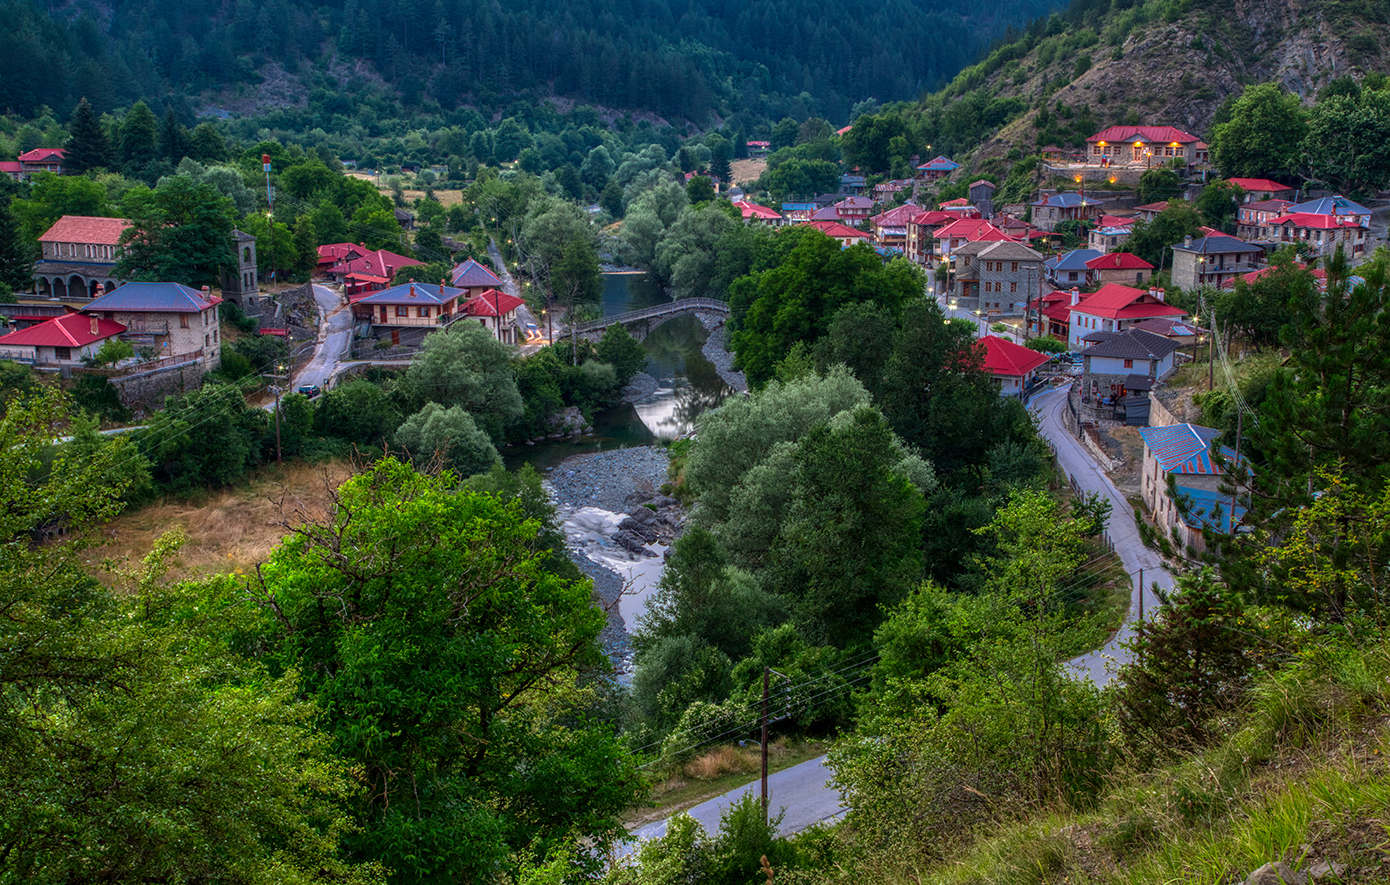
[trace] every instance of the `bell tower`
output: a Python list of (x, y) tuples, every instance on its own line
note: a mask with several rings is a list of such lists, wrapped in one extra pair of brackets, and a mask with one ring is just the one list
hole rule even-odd
[(223, 295), (249, 312), (255, 311), (258, 290), (256, 243), (256, 237), (239, 230), (233, 230), (233, 244), (236, 255), (234, 269), (225, 270), (223, 276)]

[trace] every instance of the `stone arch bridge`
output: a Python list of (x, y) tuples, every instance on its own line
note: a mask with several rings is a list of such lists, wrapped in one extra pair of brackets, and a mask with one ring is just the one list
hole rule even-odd
[[(615, 323), (622, 324), (635, 339), (641, 341), (656, 328), (668, 321), (679, 316), (694, 315), (709, 329), (722, 325), (730, 314), (727, 302), (708, 298), (691, 298), (678, 300), (585, 323), (578, 324), (570, 331), (589, 341), (598, 341), (609, 326)], [(566, 337), (571, 332), (566, 332), (556, 337)]]

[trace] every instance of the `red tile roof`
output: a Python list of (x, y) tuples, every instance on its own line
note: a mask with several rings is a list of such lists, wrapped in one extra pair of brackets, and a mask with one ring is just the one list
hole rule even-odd
[(115, 246), (119, 244), (120, 236), (131, 224), (123, 219), (115, 218), (64, 215), (38, 238), (39, 242), (50, 242), (94, 244)]
[(1169, 202), (1165, 200), (1142, 205), (1136, 207), (1136, 211), (1143, 211), (1162, 212), (1168, 208)]
[(1071, 311), (1093, 316), (1127, 320), (1169, 316), (1184, 316), (1186, 311), (1165, 303), (1146, 290), (1111, 283), (1103, 286), (1094, 293), (1083, 298)]
[(1294, 190), (1293, 186), (1285, 186), (1269, 179), (1259, 178), (1247, 178), (1233, 177), (1226, 180), (1248, 192), (1255, 192), (1266, 191), (1277, 192)]
[(963, 198), (957, 198), (952, 200), (943, 202), (939, 204), (940, 208), (944, 209), (948, 207), (963, 207), (969, 205), (968, 199)]
[(1200, 141), (1196, 136), (1170, 126), (1112, 126), (1088, 138), (1087, 142), (1098, 142), (1102, 141), (1116, 143), (1139, 141), (1167, 144), (1175, 143), (1180, 144), (1196, 143)]
[(958, 214), (934, 210), (920, 212), (910, 218), (910, 222), (922, 226), (935, 227), (960, 220)]
[(0, 173), (8, 173), (6, 174), (18, 173), (22, 171), (22, 167), (21, 162), (17, 161), (0, 161)]
[(807, 226), (812, 227), (833, 238), (842, 239), (850, 237), (861, 238), (867, 238), (868, 234), (864, 232), (847, 226), (835, 221), (810, 221)]
[(489, 289), (475, 296), (466, 303), (464, 308), (468, 315), (472, 316), (493, 317), (506, 314), (516, 309), (524, 303), (521, 298), (507, 294), (495, 289)]
[(405, 267), (421, 265), (422, 262), (385, 250), (368, 251), (360, 257), (341, 262), (328, 269), (331, 274), (349, 274), (368, 275), (376, 277), (392, 278), (397, 270)]
[(1276, 225), (1283, 225), (1288, 224), (1298, 228), (1319, 229), (1358, 228), (1363, 227), (1355, 219), (1344, 216), (1300, 212), (1284, 215), (1268, 220), (1265, 224)]
[(1101, 216), (1098, 225), (1099, 228), (1120, 227), (1124, 227), (1132, 225), (1137, 221), (1136, 217), (1124, 217), (1105, 214)]
[(956, 238), (963, 238), (969, 241), (1006, 239), (1014, 239), (988, 221), (976, 218), (962, 218), (953, 223), (938, 229), (933, 236), (937, 239)]
[(117, 322), (75, 313), (50, 319), (0, 338), (0, 346), (36, 346), (81, 347), (125, 332), (127, 327)]
[(1049, 360), (1049, 356), (994, 335), (987, 335), (979, 340), (984, 352), (984, 368), (995, 375), (1017, 377), (1023, 377)]
[(1139, 257), (1130, 253), (1110, 253), (1092, 259), (1086, 262), (1086, 266), (1091, 270), (1122, 269), (1136, 270), (1143, 269), (1153, 269), (1153, 265)]
[(781, 219), (781, 214), (775, 210), (746, 200), (739, 200), (732, 204), (739, 209), (744, 219), (756, 218), (761, 219)]
[(870, 217), (871, 223), (881, 226), (903, 226), (912, 218), (921, 212), (921, 207), (908, 203), (902, 205)]
[[(1239, 279), (1250, 285), (1265, 275), (1275, 270), (1276, 265), (1269, 265), (1258, 270), (1228, 279), (1222, 284), (1224, 288), (1234, 288), (1236, 279)], [(1310, 274), (1321, 283), (1326, 280), (1326, 272), (1321, 269), (1313, 269)], [(1296, 263), (1295, 267), (1302, 269), (1307, 268), (1304, 264)]]
[(338, 243), (318, 246), (318, 264), (335, 264), (351, 258), (363, 256), (368, 251), (361, 245), (350, 243)]
[(65, 157), (66, 150), (62, 148), (37, 148), (19, 155), (18, 161), (22, 163), (26, 162), (35, 163), (62, 161)]

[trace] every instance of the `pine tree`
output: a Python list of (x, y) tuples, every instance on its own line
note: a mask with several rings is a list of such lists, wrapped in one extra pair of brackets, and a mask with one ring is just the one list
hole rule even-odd
[(105, 130), (85, 96), (74, 109), (70, 124), (71, 137), (67, 144), (64, 162), (66, 169), (77, 174), (82, 174), (94, 169), (110, 168), (112, 164), (111, 146)]
[(176, 164), (188, 153), (187, 148), (188, 143), (187, 132), (177, 119), (172, 106), (167, 106), (159, 131), (159, 154)]
[(122, 127), (121, 148), (121, 160), (127, 172), (138, 174), (144, 167), (158, 156), (159, 121), (144, 101), (137, 101), (125, 115)]
[(33, 263), (6, 201), (0, 200), (0, 287), (7, 287), (12, 290), (23, 291), (30, 289), (32, 282), (32, 273)]

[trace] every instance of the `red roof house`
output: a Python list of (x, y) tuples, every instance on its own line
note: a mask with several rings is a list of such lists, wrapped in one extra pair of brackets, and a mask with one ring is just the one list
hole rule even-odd
[(733, 205), (740, 210), (744, 222), (758, 222), (775, 226), (782, 224), (784, 220), (781, 214), (775, 210), (746, 200), (734, 201)]
[(1117, 252), (1102, 255), (1091, 259), (1085, 263), (1088, 270), (1088, 278), (1091, 285), (1109, 283), (1128, 283), (1132, 281), (1135, 285), (1143, 285), (1152, 274), (1154, 267), (1148, 262), (1130, 253)]
[(1109, 283), (1082, 299), (1074, 289), (1071, 295), (1069, 334), (1069, 343), (1077, 350), (1081, 349), (1081, 339), (1095, 331), (1124, 332), (1134, 323), (1156, 317), (1181, 317), (1186, 314), (1184, 310), (1165, 303), (1163, 289), (1143, 290), (1113, 283)]
[(346, 243), (319, 245), (317, 266), (319, 271), (327, 271), (333, 266), (365, 255), (369, 251), (361, 244)]
[(22, 164), (17, 161), (0, 161), (0, 173), (8, 176), (13, 180), (20, 180), (22, 176)]
[(1205, 145), (1194, 135), (1170, 126), (1111, 126), (1087, 139), (1087, 156), (1094, 163), (1153, 166), (1160, 165), (1173, 159), (1181, 158), (1190, 165), (1205, 161)]
[(497, 338), (504, 343), (514, 344), (518, 343), (516, 311), (524, 302), (521, 298), (507, 294), (496, 289), (491, 289), (473, 297), (463, 305), (463, 311), (468, 317), (475, 318)]
[(52, 318), (16, 332), (0, 337), (0, 359), (8, 359), (36, 365), (72, 365), (94, 355), (105, 340), (124, 333), (128, 328), (123, 324), (102, 318), (78, 313), (71, 313)]
[(986, 335), (980, 339), (978, 345), (984, 350), (984, 368), (1000, 382), (1000, 395), (1019, 398), (1036, 382), (1036, 370), (1049, 360), (1049, 356), (1022, 346), (998, 336)]
[(807, 226), (812, 227), (833, 238), (839, 240), (846, 247), (865, 241), (870, 237), (867, 233), (834, 221), (809, 221)]
[(1232, 177), (1226, 180), (1241, 188), (1245, 193), (1244, 203), (1257, 202), (1272, 199), (1280, 199), (1286, 196), (1292, 196), (1296, 189), (1292, 186), (1286, 186), (1269, 179)]
[(62, 148), (39, 148), (21, 154), (18, 158), (22, 172), (26, 175), (42, 171), (62, 174), (66, 150)]
[(1049, 335), (1065, 343), (1069, 338), (1070, 314), (1073, 293), (1067, 291), (1055, 290), (1031, 302), (1029, 306), (1029, 328), (1031, 333), (1038, 336)]
[(328, 271), (338, 282), (343, 283), (350, 300), (356, 295), (361, 295), (383, 290), (389, 285), (396, 272), (405, 267), (422, 265), (422, 262), (385, 250), (377, 250), (334, 264)]

